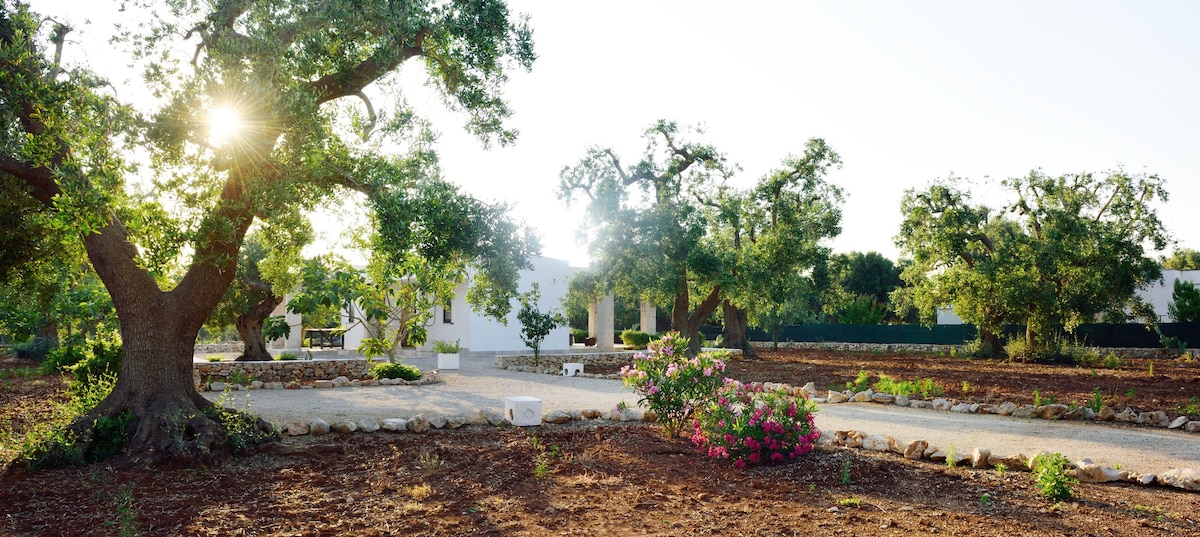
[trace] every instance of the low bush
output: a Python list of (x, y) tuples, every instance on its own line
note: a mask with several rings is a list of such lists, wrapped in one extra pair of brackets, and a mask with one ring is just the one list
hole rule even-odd
[(761, 385), (752, 387), (733, 381), (727, 381), (716, 400), (699, 409), (693, 422), (694, 433), (691, 440), (702, 452), (713, 458), (733, 459), (735, 466), (740, 468), (750, 465), (776, 464), (794, 459), (811, 451), (820, 434), (813, 421), (813, 415), (817, 410), (816, 405), (806, 398), (797, 398), (782, 390), (765, 391)]
[(705, 352), (691, 359), (685, 355), (689, 340), (673, 332), (649, 344), (647, 350), (634, 355), (632, 366), (624, 366), (621, 371), (621, 378), (625, 387), (640, 395), (639, 405), (648, 408), (658, 416), (658, 421), (664, 425), (664, 433), (669, 437), (676, 437), (694, 410), (714, 400), (718, 390), (724, 383), (725, 360), (728, 356), (728, 352)]
[(1059, 453), (1043, 453), (1032, 460), (1029, 465), (1034, 475), (1035, 481), (1042, 496), (1053, 501), (1064, 501), (1073, 498), (1072, 485), (1078, 483), (1077, 478), (1067, 475), (1066, 471), (1069, 461), (1065, 456)]
[(651, 335), (645, 332), (631, 329), (628, 329), (621, 332), (620, 336), (626, 347), (630, 349), (641, 350), (646, 349), (651, 339)]
[(57, 343), (53, 338), (35, 337), (29, 341), (13, 346), (13, 351), (18, 358), (38, 360), (45, 360), (50, 352), (57, 347)]
[(298, 360), (298, 356), (294, 353), (290, 352), (284, 352), (275, 357), (276, 360), (287, 361)]
[(433, 346), (436, 352), (440, 354), (455, 354), (460, 353), (461, 347), (458, 339), (452, 342), (448, 341), (438, 340), (433, 342)]
[(571, 328), (571, 333), (575, 344), (576, 343), (583, 343), (585, 339), (589, 337), (587, 329)]
[(99, 377), (110, 375), (115, 377), (120, 370), (123, 356), (122, 344), (118, 341), (105, 339), (89, 341), (90, 347), (83, 360), (67, 368), (74, 375), (76, 382), (86, 385), (93, 383)]
[(47, 375), (65, 372), (69, 368), (82, 361), (87, 357), (87, 350), (85, 346), (81, 345), (70, 345), (68, 346), (54, 348), (48, 352), (41, 364), (42, 372)]
[(374, 379), (391, 379), (398, 378), (408, 381), (417, 380), (422, 377), (422, 373), (420, 369), (409, 365), (398, 363), (389, 363), (385, 362), (376, 364), (372, 369), (371, 374)]
[(894, 395), (912, 396), (918, 394), (926, 398), (940, 396), (944, 394), (943, 388), (935, 383), (931, 378), (925, 378), (918, 381), (902, 381), (898, 379), (894, 379), (880, 372), (879, 379), (871, 388), (876, 392), (886, 393)]

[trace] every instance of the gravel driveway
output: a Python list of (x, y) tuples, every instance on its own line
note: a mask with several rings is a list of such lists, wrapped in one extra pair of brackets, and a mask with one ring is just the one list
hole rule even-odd
[[(1200, 468), (1200, 435), (1175, 431), (1073, 421), (1028, 420), (992, 415), (963, 414), (871, 404), (822, 405), (815, 422), (822, 431), (854, 430), (889, 435), (902, 442), (921, 438), (941, 447), (953, 446), (958, 453), (969, 453), (976, 447), (987, 448), (998, 454), (1023, 453), (1030, 456), (1040, 450), (1060, 452), (1074, 460), (1090, 458), (1099, 463), (1145, 473), (1156, 473), (1171, 468)], [(532, 396), (543, 400), (543, 410), (611, 409), (622, 401), (634, 407), (638, 397), (623, 389), (619, 381), (512, 372), (493, 368), (493, 358), (462, 358), (460, 370), (441, 372), (442, 383), (424, 386), (380, 386), (353, 388), (239, 391), (226, 394), (226, 403), (252, 412), (273, 423), (321, 418), (327, 421), (408, 417), (422, 414), (427, 417), (461, 414), (473, 416), (481, 409), (503, 410), (505, 396)], [(435, 358), (407, 358), (404, 362), (428, 371), (436, 368)], [(205, 392), (205, 396), (215, 400), (220, 394)]]

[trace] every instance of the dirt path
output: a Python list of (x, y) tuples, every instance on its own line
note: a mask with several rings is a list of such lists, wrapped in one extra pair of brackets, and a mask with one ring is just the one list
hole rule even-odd
[[(1053, 422), (986, 415), (972, 415), (871, 404), (822, 405), (816, 424), (823, 431), (854, 430), (889, 435), (901, 442), (919, 438), (944, 448), (952, 446), (960, 453), (970, 453), (976, 446), (1000, 454), (1033, 454), (1041, 450), (1060, 452), (1073, 459), (1090, 458), (1097, 462), (1147, 474), (1180, 467), (1200, 468), (1200, 436), (1168, 430), (1078, 422)], [(493, 368), (491, 358), (463, 359), (461, 370), (443, 372), (444, 382), (429, 386), (388, 386), (310, 390), (266, 390), (231, 392), (226, 396), (228, 404), (247, 409), (274, 423), (321, 418), (325, 421), (409, 417), (421, 414), (428, 416), (462, 414), (473, 415), (481, 409), (503, 410), (505, 396), (533, 396), (543, 400), (543, 410), (611, 409), (622, 401), (633, 407), (638, 397), (622, 389), (619, 381), (511, 372)], [(433, 359), (410, 359), (405, 362), (427, 370), (434, 369)], [(220, 395), (208, 393), (211, 399)]]

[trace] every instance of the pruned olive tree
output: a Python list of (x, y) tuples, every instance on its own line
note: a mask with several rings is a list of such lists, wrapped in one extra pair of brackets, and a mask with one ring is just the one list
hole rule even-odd
[(1100, 319), (1119, 321), (1144, 314), (1145, 306), (1137, 300), (1136, 290), (1161, 278), (1160, 264), (1146, 255), (1147, 249), (1160, 250), (1167, 244), (1167, 235), (1155, 212), (1155, 203), (1167, 197), (1161, 179), (1153, 175), (1133, 175), (1118, 171), (1101, 175), (1086, 173), (1051, 177), (1037, 171), (1001, 182), (1014, 201), (999, 211), (971, 203), (969, 195), (955, 180), (935, 183), (924, 191), (908, 190), (900, 204), (904, 219), (896, 243), (913, 261), (902, 276), (913, 287), (903, 290), (930, 322), (937, 308), (950, 305), (962, 319), (979, 327), (984, 345), (999, 351), (998, 331), (1006, 323), (1025, 325), (1024, 358), (1050, 358), (1058, 349), (1054, 331), (1058, 325), (1070, 331), (1080, 324)]
[(840, 232), (840, 189), (824, 181), (828, 168), (840, 164), (837, 155), (820, 139), (809, 140), (803, 155), (785, 159), (782, 167), (767, 174), (754, 189), (742, 193), (726, 184), (737, 170), (712, 146), (684, 140), (699, 133), (682, 132), (674, 122), (659, 121), (644, 132), (648, 147), (639, 161), (627, 169), (612, 149), (592, 148), (579, 163), (560, 172), (560, 199), (586, 198), (590, 243), (599, 286), (629, 299), (672, 304), (671, 328), (689, 339), (691, 353), (700, 350), (699, 328), (720, 307), (728, 335), (725, 345), (753, 352), (746, 339), (746, 328), (756, 308), (774, 308), (788, 293), (803, 288), (786, 279), (803, 278), (805, 271), (823, 262), (828, 250), (819, 242)]
[[(231, 452), (229, 427), (192, 385), (192, 352), (197, 333), (236, 275), (237, 254), (252, 223), (292, 217), (317, 204), (337, 202), (353, 192), (366, 197), (383, 227), (398, 230), (388, 248), (435, 257), (462, 251), (454, 233), (457, 224), (394, 212), (404, 201), (440, 184), (431, 135), (390, 82), (403, 64), (423, 65), (448, 107), (466, 116), (466, 128), (485, 142), (511, 143), (517, 134), (503, 125), (511, 112), (500, 93), (510, 69), (529, 69), (534, 58), (530, 29), (499, 0), (431, 2), (242, 0), (144, 2), (127, 5), (126, 18), (151, 17), (149, 23), (124, 35), (130, 58), (142, 67), (147, 95), (140, 95), (137, 110), (84, 67), (61, 66), (59, 56), (70, 28), (41, 18), (22, 3), (4, 0), (0, 14), (0, 171), (19, 186), (4, 194), (32, 197), (46, 216), (35, 232), (76, 236), (113, 299), (124, 344), (123, 366), (111, 395), (73, 425), (79, 450), (92, 445), (96, 418), (127, 415), (128, 453), (139, 460), (191, 463), (219, 459)], [(144, 197), (129, 195), (140, 155), (147, 155), (156, 195), (171, 209), (159, 227), (137, 224)], [(507, 306), (520, 258), (485, 263), (477, 292)], [(219, 138), (207, 118), (217, 109), (235, 110), (243, 128)], [(160, 258), (183, 265), (178, 279), (154, 272)], [(262, 437), (272, 435), (269, 424), (234, 415)], [(391, 91), (388, 110), (373, 107), (381, 91)]]
[[(705, 240), (707, 222), (694, 197), (732, 171), (724, 158), (713, 146), (686, 141), (677, 124), (659, 120), (644, 132), (647, 148), (639, 160), (630, 167), (624, 165), (612, 149), (591, 148), (580, 162), (561, 171), (559, 198), (569, 203), (582, 196), (587, 199), (586, 220), (594, 272), (601, 293), (610, 292), (629, 299), (672, 304), (671, 328), (690, 340), (692, 352), (700, 349), (699, 328), (721, 304), (721, 287), (714, 284), (720, 269), (719, 260), (711, 242)], [(692, 296), (698, 285), (704, 288), (703, 296)]]

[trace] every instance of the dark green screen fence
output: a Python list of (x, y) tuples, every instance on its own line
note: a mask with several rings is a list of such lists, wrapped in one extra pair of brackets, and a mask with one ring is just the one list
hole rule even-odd
[[(931, 327), (915, 325), (796, 325), (783, 328), (778, 338), (779, 342), (837, 342), (860, 343), (960, 345), (977, 337), (977, 329), (971, 325), (938, 325)], [(1155, 348), (1162, 346), (1158, 334), (1141, 324), (1087, 324), (1079, 326), (1072, 334), (1059, 330), (1067, 340), (1090, 346)], [(1200, 347), (1200, 323), (1164, 323), (1159, 326), (1164, 336), (1175, 337), (1193, 347)], [(1024, 336), (1024, 326), (1011, 325), (1004, 328), (1005, 339), (1020, 338)], [(771, 335), (759, 330), (750, 328), (748, 336), (754, 341), (772, 341)], [(714, 338), (721, 333), (721, 326), (706, 326), (701, 329), (706, 338)]]

